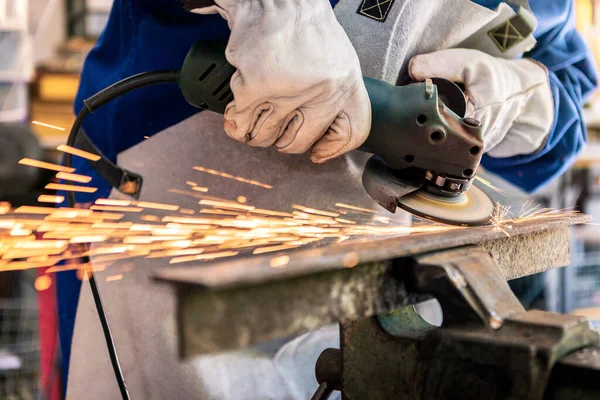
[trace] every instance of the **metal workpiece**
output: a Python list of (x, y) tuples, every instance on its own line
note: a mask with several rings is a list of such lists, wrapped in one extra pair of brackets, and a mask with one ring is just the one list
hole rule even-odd
[[(572, 376), (579, 372), (597, 381), (600, 376), (600, 353), (596, 350), (600, 337), (582, 317), (533, 310), (525, 311), (502, 279), (495, 263), (490, 255), (476, 248), (469, 247), (412, 259), (404, 272), (409, 288), (431, 293), (439, 300), (444, 311), (444, 322), (441, 328), (430, 326), (409, 306), (386, 315), (342, 323), (341, 357), (343, 366), (341, 379), (343, 398), (347, 400), (379, 400), (396, 398), (405, 400), (496, 399), (532, 400), (553, 399), (591, 399), (599, 393), (597, 382), (576, 386), (554, 372), (554, 368)], [(317, 370), (323, 377), (328, 375), (319, 369), (325, 368), (323, 363), (317, 365)], [(496, 321), (489, 316), (498, 316)]]
[(154, 271), (154, 277), (160, 281), (175, 286), (177, 291), (179, 343), (180, 353), (183, 357), (244, 347), (270, 340), (305, 333), (336, 322), (344, 322), (387, 313), (430, 297), (427, 295), (409, 294), (401, 273), (410, 257), (467, 245), (476, 245), (492, 255), (503, 279), (510, 279), (569, 264), (569, 225), (587, 221), (586, 216), (566, 217), (560, 219), (514, 223), (510, 229), (510, 237), (491, 227), (459, 228), (442, 232), (381, 239), (368, 239), (321, 248), (305, 249), (286, 252), (287, 264), (276, 268), (270, 266), (270, 261), (282, 254), (249, 257), (186, 267), (169, 266)]

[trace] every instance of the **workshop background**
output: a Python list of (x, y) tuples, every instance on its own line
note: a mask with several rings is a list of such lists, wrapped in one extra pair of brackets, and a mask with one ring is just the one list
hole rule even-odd
[[(74, 120), (72, 105), (79, 82), (79, 76), (85, 56), (105, 26), (112, 0), (0, 0), (0, 201), (9, 201), (13, 206), (35, 205), (44, 185), (53, 177), (38, 169), (19, 169), (17, 161), (24, 157), (60, 162), (57, 146), (66, 142), (68, 130), (61, 130), (33, 123), (38, 122), (68, 129)], [(38, 304), (55, 303), (53, 279), (35, 279), (44, 275), (40, 269), (0, 272), (0, 399), (61, 399), (59, 370), (60, 358), (55, 313), (46, 311), (40, 314)], [(600, 226), (590, 224), (574, 228), (571, 267), (548, 272), (544, 276), (523, 278), (510, 283), (525, 306), (586, 315), (600, 322)], [(584, 112), (588, 127), (589, 143), (572, 169), (552, 185), (532, 198), (536, 203), (555, 208), (575, 208), (593, 216), (595, 221), (600, 221), (600, 92), (591, 99)], [(577, 26), (593, 50), (600, 66), (600, 0), (576, 0)], [(514, 194), (522, 200), (525, 194)]]

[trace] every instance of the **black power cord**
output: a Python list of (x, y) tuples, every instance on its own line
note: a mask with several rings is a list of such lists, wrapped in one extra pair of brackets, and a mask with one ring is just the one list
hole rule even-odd
[[(102, 90), (84, 101), (84, 107), (78, 115), (72, 127), (67, 141), (67, 145), (73, 147), (75, 143), (83, 122), (86, 117), (103, 105), (116, 98), (129, 92), (139, 88), (157, 84), (172, 83), (177, 83), (179, 76), (179, 70), (146, 72), (126, 78)], [(130, 397), (118, 358), (114, 341), (103, 305), (93, 269), (91, 267), (88, 272), (90, 285), (96, 309), (101, 323), (104, 336), (112, 367), (118, 384), (122, 399), (129, 400)], [(75, 199), (75, 195), (73, 191), (68, 191), (67, 196), (69, 207), (74, 207), (76, 203)], [(67, 153), (65, 157), (64, 163), (66, 167), (71, 167), (72, 163), (72, 155)], [(87, 255), (84, 259), (84, 264), (90, 261)]]

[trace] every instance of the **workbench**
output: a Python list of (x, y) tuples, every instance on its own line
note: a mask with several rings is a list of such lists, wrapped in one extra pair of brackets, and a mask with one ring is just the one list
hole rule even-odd
[[(491, 226), (466, 228), (436, 233), (351, 241), (323, 248), (302, 249), (281, 254), (266, 255), (185, 267), (167, 267), (154, 270), (154, 279), (176, 286), (178, 295), (178, 321), (180, 353), (182, 357), (243, 347), (269, 340), (308, 332), (335, 322), (349, 321), (381, 314), (418, 301), (422, 297), (408, 293), (401, 277), (403, 259), (439, 251), (475, 245), (490, 253), (496, 261), (504, 278), (509, 280), (569, 264), (569, 234), (571, 225), (586, 222), (587, 216), (579, 215), (545, 221), (541, 220), (517, 223), (507, 229), (509, 235)], [(284, 265), (271, 268), (272, 259), (288, 261)]]

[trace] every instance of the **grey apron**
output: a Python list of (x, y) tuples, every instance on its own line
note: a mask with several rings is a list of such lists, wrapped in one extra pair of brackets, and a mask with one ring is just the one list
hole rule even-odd
[[(107, 276), (121, 272), (120, 267), (111, 267), (96, 274), (126, 380), (133, 399), (228, 399), (243, 400), (272, 399), (276, 400), (309, 399), (315, 389), (314, 364), (322, 349), (339, 346), (337, 327), (333, 326), (286, 341), (276, 341), (247, 349), (183, 360), (178, 360), (175, 313), (175, 296), (170, 288), (149, 280), (149, 272), (154, 266), (165, 266), (166, 260), (142, 260), (128, 266), (121, 281), (105, 282)], [(244, 195), (252, 205), (286, 212), (293, 203), (322, 208), (341, 202), (371, 208), (389, 216), (366, 195), (360, 183), (362, 168), (369, 156), (356, 152), (323, 165), (314, 165), (304, 156), (282, 155), (271, 149), (256, 149), (229, 139), (222, 130), (222, 117), (209, 112), (202, 112), (162, 132), (119, 155), (118, 161), (123, 167), (142, 173), (144, 177), (143, 200), (180, 204), (184, 208), (198, 209), (197, 199), (170, 190), (186, 190), (185, 181), (190, 180), (210, 188), (211, 195), (229, 199)], [(404, 62), (415, 54), (456, 46), (496, 18), (496, 13), (466, 0), (396, 1), (383, 23), (356, 12), (364, 0), (341, 0), (334, 11), (358, 52), (365, 75), (395, 83), (402, 80)], [(72, 347), (67, 398), (72, 399), (118, 399), (119, 394), (88, 284), (82, 284)], [(195, 164), (262, 181), (274, 187), (270, 190), (229, 180), (191, 170)], [(405, 213), (395, 217), (406, 221)]]

